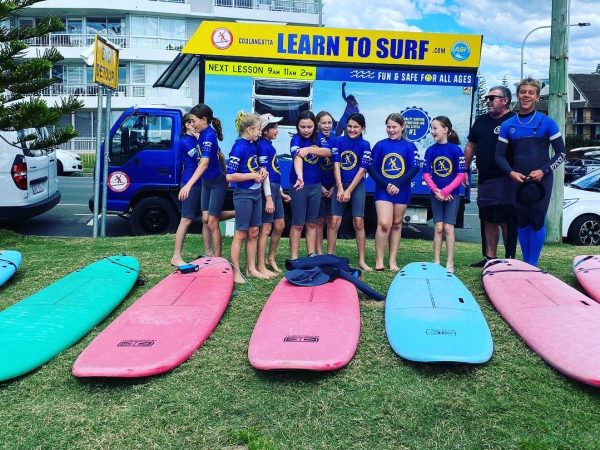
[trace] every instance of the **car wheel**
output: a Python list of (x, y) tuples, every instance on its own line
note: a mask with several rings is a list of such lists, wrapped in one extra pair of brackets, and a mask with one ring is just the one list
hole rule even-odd
[(131, 215), (131, 227), (134, 234), (139, 235), (160, 234), (171, 233), (176, 230), (179, 220), (179, 215), (175, 207), (170, 200), (160, 197), (149, 197), (139, 201), (133, 208)]
[(591, 246), (592, 245), (600, 245), (600, 217), (590, 214), (581, 216), (574, 220), (569, 229), (568, 236), (571, 242), (577, 245)]
[(57, 161), (57, 175), (64, 175), (64, 169), (62, 163), (59, 161)]

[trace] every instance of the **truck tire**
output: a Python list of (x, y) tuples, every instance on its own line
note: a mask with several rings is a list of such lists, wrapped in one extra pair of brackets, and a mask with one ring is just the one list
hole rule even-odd
[(583, 246), (600, 245), (600, 219), (597, 215), (589, 214), (585, 215), (581, 216), (574, 220), (569, 229), (568, 235), (569, 239), (573, 244)]
[(135, 204), (131, 213), (131, 227), (134, 235), (143, 235), (172, 233), (176, 230), (179, 220), (179, 215), (176, 208), (171, 201), (161, 197), (149, 197), (141, 200)]

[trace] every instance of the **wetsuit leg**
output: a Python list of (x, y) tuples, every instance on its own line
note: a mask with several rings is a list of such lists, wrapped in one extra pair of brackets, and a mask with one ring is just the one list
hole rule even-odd
[(521, 248), (523, 256), (523, 261), (529, 263), (530, 255), (530, 240), (531, 226), (527, 226), (518, 228), (518, 233), (519, 241)]
[(545, 225), (541, 228), (535, 231), (532, 227), (530, 234), (530, 249), (529, 264), (537, 266), (545, 240), (546, 233), (546, 229)]

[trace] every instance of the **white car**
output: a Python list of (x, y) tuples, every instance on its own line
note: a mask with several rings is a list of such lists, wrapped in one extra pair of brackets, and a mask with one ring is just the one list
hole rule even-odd
[(68, 150), (58, 149), (56, 150), (57, 164), (57, 169), (58, 175), (69, 175), (75, 173), (82, 173), (82, 164), (80, 155), (74, 152)]
[(600, 245), (600, 170), (590, 173), (576, 180), (572, 183), (564, 187), (563, 214), (562, 235), (576, 245)]

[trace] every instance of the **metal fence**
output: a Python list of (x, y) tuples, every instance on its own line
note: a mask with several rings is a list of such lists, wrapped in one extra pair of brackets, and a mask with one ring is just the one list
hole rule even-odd
[(214, 7), (225, 7), (253, 9), (302, 13), (313, 14), (319, 14), (322, 4), (321, 0), (214, 0)]
[[(117, 91), (113, 92), (113, 97), (138, 97), (179, 98), (186, 99), (191, 96), (191, 91), (189, 86), (182, 86), (179, 90), (175, 90), (167, 88), (153, 88), (151, 84), (119, 84)], [(97, 96), (98, 88), (98, 84), (74, 84), (56, 83), (40, 91), (42, 96), (68, 96), (70, 95), (88, 97)]]
[[(165, 38), (138, 36), (131, 36), (110, 34), (108, 35), (101, 35), (122, 48), (139, 48), (169, 50), (181, 50), (186, 43), (186, 39)], [(94, 43), (96, 34), (80, 34), (52, 33), (52, 34), (41, 36), (26, 40), (29, 46), (36, 47), (46, 47), (50, 46), (63, 47), (88, 47)]]

